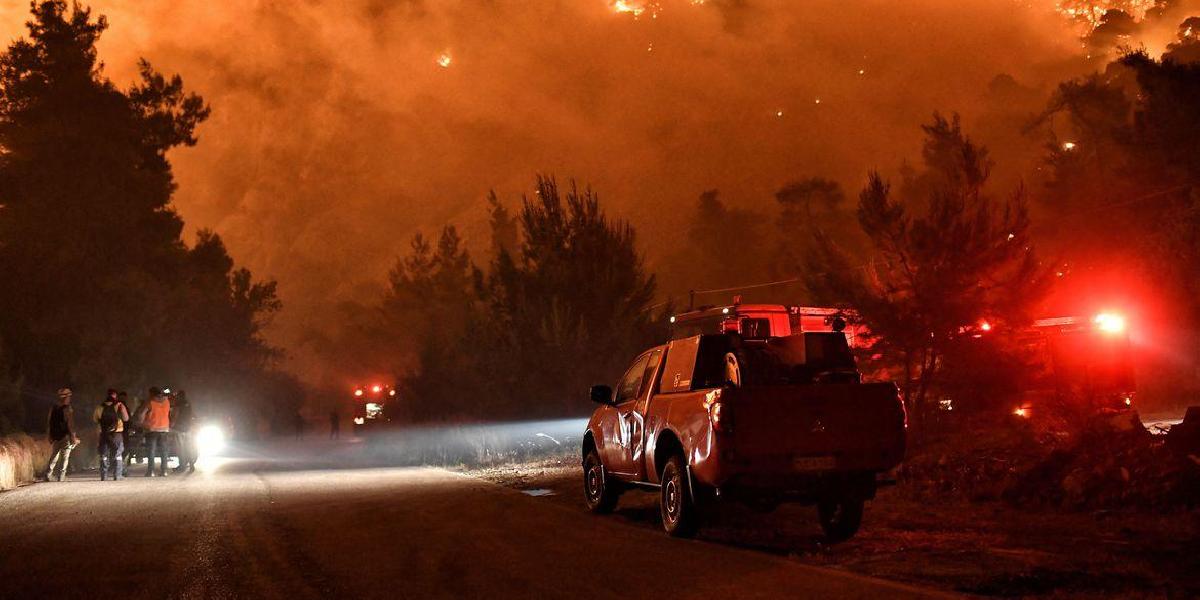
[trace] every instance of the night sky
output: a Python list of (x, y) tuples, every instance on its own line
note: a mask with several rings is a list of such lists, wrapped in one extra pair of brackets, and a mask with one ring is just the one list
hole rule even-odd
[[(306, 331), (327, 327), (332, 302), (369, 295), (418, 229), (432, 235), (444, 222), (458, 225), (481, 260), (486, 260), (485, 195), (491, 188), (514, 207), (539, 171), (592, 184), (610, 212), (638, 227), (651, 269), (668, 249), (645, 241), (684, 226), (697, 194), (716, 187), (730, 205), (766, 208), (780, 185), (815, 174), (839, 180), (853, 196), (872, 167), (894, 175), (902, 160), (919, 158), (920, 126), (936, 110), (962, 113), (967, 130), (992, 148), (1001, 182), (1037, 176), (1031, 161), (1043, 140), (1021, 136), (1021, 127), (1059, 81), (1100, 68), (1105, 61), (1080, 44), (1081, 27), (1045, 1), (728, 0), (572, 1), (267, 0), (214, 3), (208, 0), (94, 0), (88, 4), (109, 18), (110, 29), (99, 43), (107, 74), (121, 86), (132, 81), (138, 56), (147, 58), (159, 71), (182, 74), (186, 85), (210, 101), (214, 114), (199, 130), (200, 144), (171, 154), (179, 186), (174, 203), (191, 230), (212, 227), (224, 237), (234, 257), (260, 276), (278, 279), (284, 307), (271, 336), (301, 359)], [(0, 35), (7, 40), (22, 34), (27, 4), (13, 1), (0, 8)], [(1174, 30), (1162, 29), (1132, 41), (1158, 53)]]

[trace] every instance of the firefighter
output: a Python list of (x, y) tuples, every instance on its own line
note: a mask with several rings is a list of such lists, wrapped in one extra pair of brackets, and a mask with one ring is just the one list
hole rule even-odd
[(184, 390), (179, 390), (175, 395), (175, 400), (172, 404), (171, 413), (171, 430), (175, 433), (179, 459), (179, 463), (175, 471), (179, 473), (185, 471), (194, 472), (196, 459), (195, 437), (192, 431), (195, 420), (193, 408)]
[(171, 404), (169, 397), (160, 389), (151, 387), (150, 396), (143, 409), (142, 425), (146, 442), (145, 446), (147, 454), (147, 467), (144, 477), (152, 477), (156, 454), (160, 457), (159, 476), (164, 478), (168, 475), (167, 470)]
[(69, 458), (72, 450), (80, 442), (73, 429), (73, 411), (71, 407), (72, 391), (68, 388), (60, 388), (58, 392), (58, 403), (51, 410), (48, 417), (48, 438), (52, 445), (50, 459), (47, 465), (45, 475), (46, 481), (53, 481), (56, 469), (58, 472), (58, 482), (66, 481)]
[(125, 424), (129, 419), (129, 414), (117, 391), (113, 389), (109, 389), (103, 402), (95, 409), (93, 418), (99, 427), (98, 452), (100, 459), (100, 475), (101, 481), (105, 481), (111, 469), (112, 480), (120, 480), (124, 478), (124, 436)]
[[(133, 432), (136, 427), (135, 423), (131, 419), (127, 419), (122, 428), (122, 453), (121, 457), (124, 467), (130, 464), (134, 446)], [(118, 392), (118, 401), (126, 410), (128, 414), (132, 416), (138, 414), (136, 409), (131, 411), (129, 408), (128, 392), (122, 390)]]

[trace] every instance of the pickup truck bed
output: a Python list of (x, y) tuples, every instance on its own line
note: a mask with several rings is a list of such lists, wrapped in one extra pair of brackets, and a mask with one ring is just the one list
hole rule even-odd
[(731, 389), (721, 394), (731, 420), (730, 431), (724, 434), (716, 469), (709, 470), (702, 464), (693, 466), (693, 475), (707, 483), (718, 487), (731, 484), (760, 487), (787, 487), (802, 476), (831, 471), (877, 472), (892, 469), (900, 463), (905, 450), (904, 417), (894, 384), (815, 384)]

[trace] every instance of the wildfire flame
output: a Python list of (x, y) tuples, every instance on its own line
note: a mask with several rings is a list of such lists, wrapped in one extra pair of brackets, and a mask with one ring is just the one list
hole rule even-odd
[(1089, 30), (1093, 30), (1100, 25), (1106, 12), (1110, 10), (1119, 10), (1125, 12), (1138, 21), (1144, 18), (1147, 12), (1156, 6), (1158, 0), (1059, 0), (1056, 4), (1057, 11), (1070, 19), (1084, 23)]
[[(658, 0), (611, 0), (610, 7), (612, 11), (619, 14), (631, 14), (636, 20), (644, 14), (648, 13), (651, 19), (656, 19), (662, 7)], [(704, 3), (693, 0), (692, 5), (699, 5)]]
[(631, 13), (634, 17), (638, 17), (646, 11), (646, 4), (637, 0), (614, 0), (611, 5), (613, 11), (617, 13)]

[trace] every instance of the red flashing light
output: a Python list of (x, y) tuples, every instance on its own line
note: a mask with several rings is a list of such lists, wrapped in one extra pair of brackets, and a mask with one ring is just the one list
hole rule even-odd
[(371, 387), (371, 389), (373, 393), (379, 393), (382, 391), (382, 387), (377, 384)]
[(359, 389), (355, 389), (354, 394), (357, 397), (361, 397), (364, 393), (362, 389), (360, 387)]
[(987, 321), (981, 321), (979, 327), (980, 330), (986, 332), (992, 330), (992, 325)]
[(1029, 418), (1029, 410), (1024, 407), (1020, 407), (1014, 410), (1014, 415), (1024, 418)]
[(1100, 313), (1093, 318), (1093, 322), (1102, 332), (1115, 334), (1123, 332), (1126, 328), (1126, 321), (1124, 316), (1114, 313)]

